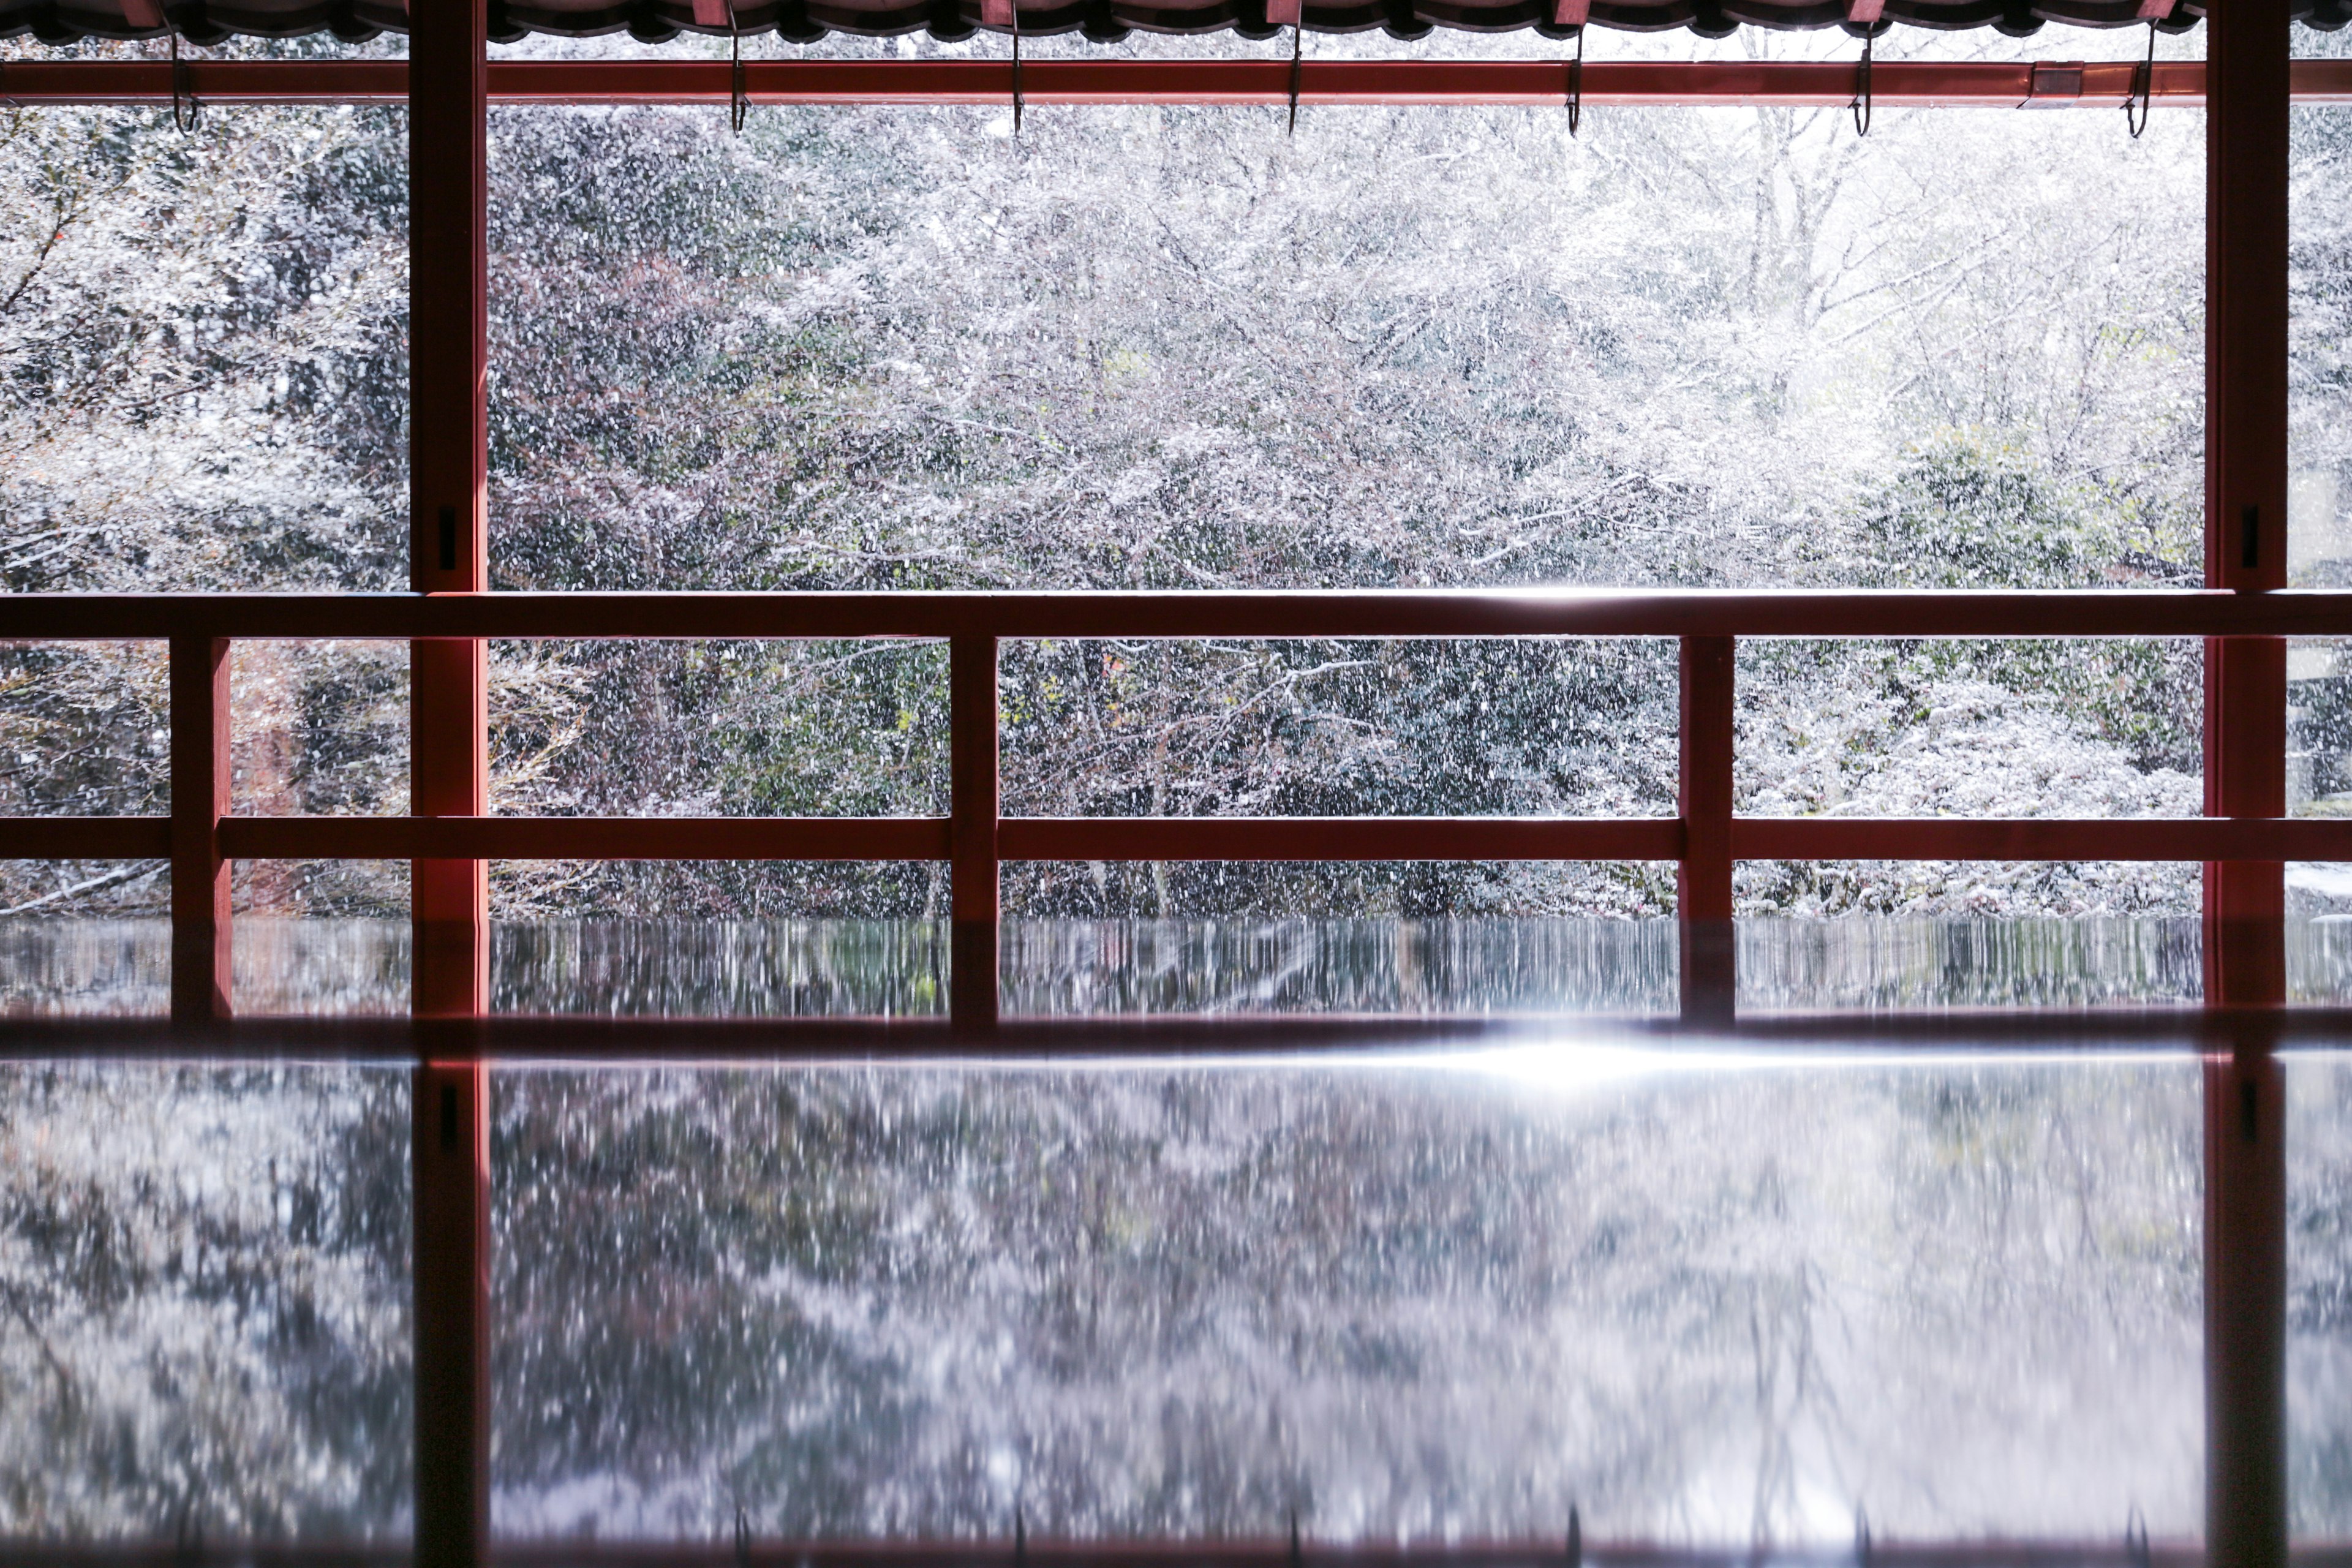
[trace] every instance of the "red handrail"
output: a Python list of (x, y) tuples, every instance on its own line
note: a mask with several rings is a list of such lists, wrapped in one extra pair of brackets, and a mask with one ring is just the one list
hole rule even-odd
[[(1195, 593), (983, 593), (283, 595), (56, 595), (0, 599), (0, 639), (170, 639), (174, 676), (173, 817), (0, 818), (0, 858), (172, 858), (191, 886), (216, 892), (222, 867), (235, 858), (943, 860), (955, 867), (958, 1026), (994, 1026), (998, 868), (1011, 860), (1675, 860), (1683, 872), (1685, 1014), (1727, 1016), (1732, 977), (1719, 931), (1729, 919), (1727, 866), (1735, 859), (1949, 859), (2242, 862), (2352, 859), (2352, 820), (2282, 818), (1951, 819), (1780, 818), (1732, 816), (1729, 650), (1737, 637), (2352, 636), (2352, 593), (2296, 591), (1770, 592), (1493, 589)], [(951, 649), (951, 810), (947, 817), (236, 816), (226, 809), (224, 650), (229, 638), (947, 638)], [(1033, 818), (1003, 816), (997, 796), (996, 651), (1004, 638), (1674, 637), (1684, 639), (1683, 814), (1673, 817)], [(225, 1014), (229, 952), (215, 896), (174, 907), (181, 1016)], [(1690, 720), (1692, 670), (1711, 671), (1704, 724)], [(182, 773), (215, 781), (215, 790), (182, 789)]]

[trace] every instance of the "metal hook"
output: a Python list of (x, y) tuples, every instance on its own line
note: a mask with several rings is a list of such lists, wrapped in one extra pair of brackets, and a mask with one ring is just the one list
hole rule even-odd
[(1866, 1510), (1858, 1506), (1855, 1518), (1855, 1560), (1859, 1568), (1869, 1568), (1872, 1560), (1873, 1543)]
[(174, 26), (169, 34), (172, 68), (173, 116), (175, 126), (184, 136), (193, 135), (201, 123), (201, 106), (194, 94), (191, 68), (181, 58), (179, 36)]
[(2125, 1535), (2126, 1556), (2132, 1568), (2150, 1568), (2152, 1558), (2150, 1540), (2145, 1515), (2135, 1503), (2128, 1512)]
[(1016, 141), (1022, 133), (1024, 107), (1022, 54), (1018, 10), (1018, 0), (1013, 0), (1009, 8), (1012, 45), (1013, 85), (1013, 132)]
[(2148, 24), (2148, 47), (2147, 58), (2136, 70), (2133, 94), (2127, 98), (2124, 107), (2131, 137), (2135, 140), (2140, 139), (2147, 128), (2152, 108), (2153, 73), (2158, 29), (2155, 21)]
[(1025, 1517), (1022, 1505), (1016, 1500), (1013, 1543), (1013, 1568), (1026, 1568)]
[(751, 1553), (751, 1533), (745, 1510), (740, 1504), (735, 1512), (734, 1531), (735, 1559), (740, 1568), (748, 1568)]
[(728, 0), (727, 10), (730, 37), (730, 131), (739, 137), (747, 120), (748, 103), (743, 66), (740, 55), (740, 33), (734, 0)]
[(1302, 68), (1302, 39), (1304, 0), (1301, 0), (1299, 19), (1293, 24), (1294, 47), (1289, 75), (1287, 135), (1294, 138), (1297, 122)]
[(1585, 26), (1578, 26), (1576, 53), (1569, 66), (1566, 106), (1569, 113), (1569, 126), (1572, 139), (1579, 134), (1582, 107), (1582, 75), (1584, 61)]
[(1572, 1503), (1569, 1521), (1566, 1547), (1567, 1568), (1583, 1568), (1583, 1546), (1580, 1509)]
[(1856, 95), (1851, 106), (1858, 136), (1866, 138), (1870, 131), (1874, 108), (1872, 78), (1874, 37), (1865, 33), (1864, 52), (1858, 68)]
[(1297, 1510), (1294, 1507), (1290, 1513), (1289, 1568), (1302, 1568), (1303, 1553)]

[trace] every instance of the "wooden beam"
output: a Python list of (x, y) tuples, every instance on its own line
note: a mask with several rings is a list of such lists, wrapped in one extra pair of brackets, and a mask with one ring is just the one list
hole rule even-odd
[[(1300, 66), (1300, 102), (1314, 105), (1564, 104), (1566, 64), (1558, 58), (1506, 61), (1308, 59)], [(1641, 62), (1594, 60), (1583, 67), (1583, 98), (1588, 104), (1661, 107), (1762, 104), (1841, 108), (1853, 94), (1853, 65), (1763, 61)], [(1283, 106), (1289, 100), (1287, 60), (1025, 60), (1023, 96), (1031, 102), (1070, 105), (1140, 103)], [(745, 92), (753, 104), (998, 104), (1011, 94), (1009, 61), (746, 60)], [(733, 79), (727, 61), (677, 58), (510, 61), (489, 63), (487, 91), (493, 104), (728, 104)], [(408, 94), (408, 64), (395, 60), (204, 60), (188, 64), (192, 87), (206, 105), (402, 102)], [(164, 62), (21, 59), (0, 63), (0, 95), (26, 105), (164, 104), (171, 100), (171, 68)], [(1884, 107), (2017, 107), (2033, 99), (2034, 63), (1874, 62), (1873, 100)], [(2352, 59), (2294, 60), (2291, 89), (2297, 103), (2352, 103)], [(2079, 94), (2039, 105), (2116, 109), (2133, 92), (2136, 61), (2085, 63)], [(2199, 108), (2206, 104), (2206, 64), (2171, 60), (2156, 66), (2151, 95), (2163, 107)]]
[(220, 823), (231, 809), (230, 644), (215, 637), (179, 636), (169, 644), (171, 801), (169, 826), (173, 942), (171, 1006), (174, 1026), (200, 1029), (231, 1015), (232, 936), (230, 868), (220, 840)]
[(2290, 590), (2251, 595), (2223, 590), (1809, 591), (1480, 589), (1061, 593), (527, 593), (418, 595), (0, 595), (0, 642), (152, 639), (191, 634), (307, 639), (512, 638), (530, 639), (951, 637), (975, 635), (1000, 638), (1594, 637), (1762, 637), (1800, 638), (2352, 637), (2352, 592)]

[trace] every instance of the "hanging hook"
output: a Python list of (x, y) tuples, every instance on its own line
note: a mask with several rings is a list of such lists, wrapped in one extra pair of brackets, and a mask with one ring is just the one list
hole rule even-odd
[(1864, 51), (1858, 68), (1856, 95), (1851, 106), (1858, 136), (1866, 138), (1870, 132), (1874, 108), (1872, 79), (1874, 37), (1865, 33)]
[(2147, 125), (2152, 106), (2153, 77), (2158, 29), (2155, 21), (2148, 24), (2148, 47), (2147, 58), (2136, 70), (2132, 94), (2124, 105), (2131, 138), (2137, 140), (2142, 136)]
[(1026, 1568), (1025, 1517), (1023, 1506), (1016, 1500), (1014, 1525), (1013, 1546), (1013, 1568)]
[(1858, 1507), (1855, 1518), (1855, 1559), (1858, 1568), (1868, 1568), (1872, 1561), (1873, 1542), (1866, 1510)]
[(1582, 108), (1585, 26), (1580, 24), (1577, 30), (1577, 46), (1575, 55), (1568, 67), (1568, 86), (1566, 105), (1569, 115), (1569, 127), (1572, 139), (1579, 134)]
[(1293, 22), (1294, 46), (1290, 67), (1288, 88), (1288, 116), (1286, 135), (1295, 138), (1298, 116), (1302, 66), (1302, 37), (1304, 4), (1301, 0), (1298, 19)]
[(172, 102), (173, 123), (184, 136), (193, 135), (201, 123), (201, 106), (194, 92), (191, 68), (181, 58), (179, 35), (174, 25), (169, 34), (173, 99)]
[(2128, 1512), (2125, 1535), (2126, 1556), (2132, 1568), (2150, 1568), (2152, 1554), (2149, 1535), (2145, 1516), (2137, 1505), (2134, 1504)]
[(1303, 1553), (1298, 1514), (1295, 1505), (1290, 1513), (1289, 1568), (1302, 1568)]
[(1583, 1568), (1583, 1545), (1580, 1509), (1572, 1503), (1570, 1515), (1566, 1545), (1566, 1568)]
[(1024, 107), (1021, 38), (1017, 0), (1008, 6), (1012, 41), (1013, 89), (1013, 129), (1014, 139), (1018, 139), (1022, 132)]
[(730, 38), (730, 131), (740, 137), (747, 120), (748, 103), (743, 64), (740, 54), (740, 33), (734, 0), (728, 0), (727, 10)]
[(745, 1510), (740, 1504), (735, 1511), (734, 1532), (735, 1560), (739, 1568), (748, 1568), (751, 1557), (751, 1532)]

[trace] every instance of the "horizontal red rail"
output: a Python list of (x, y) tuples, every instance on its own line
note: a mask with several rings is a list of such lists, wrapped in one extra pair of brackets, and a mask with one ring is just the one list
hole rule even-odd
[[(230, 816), (219, 823), (221, 850), (229, 858), (941, 861), (950, 857), (949, 818), (758, 818)], [(1685, 830), (1680, 819), (1346, 817), (1342, 818), (1013, 818), (999, 820), (998, 851), (1003, 860), (1188, 861), (1678, 860), (1685, 851)], [(1732, 853), (1738, 859), (2075, 861), (2352, 860), (2352, 819), (2140, 818), (2137, 819), (1738, 818), (1732, 820)], [(168, 818), (0, 817), (0, 858), (79, 859), (163, 858), (170, 849)]]
[[(1298, 72), (1299, 100), (1306, 105), (1561, 104), (1567, 92), (1565, 59), (1504, 61), (1306, 60)], [(1839, 107), (1854, 97), (1857, 72), (1851, 62), (1591, 62), (1583, 69), (1586, 104), (1659, 107), (1758, 104)], [(1290, 97), (1290, 63), (1268, 60), (1030, 60), (1023, 66), (1023, 95), (1029, 104), (1282, 104)], [(915, 104), (1006, 102), (1013, 89), (1012, 66), (1005, 60), (757, 60), (745, 62), (745, 92), (753, 103)], [(1876, 63), (1871, 85), (1881, 107), (2118, 107), (2134, 89), (2136, 62)], [(492, 61), (488, 98), (496, 104), (726, 104), (731, 94), (730, 66), (720, 60), (648, 59), (612, 61)], [(220, 103), (394, 103), (406, 99), (405, 61), (199, 61), (189, 65), (189, 85), (199, 100)], [(169, 63), (30, 60), (0, 64), (0, 96), (26, 104), (158, 104), (173, 98)], [(2295, 61), (2292, 91), (2299, 103), (2352, 102), (2352, 59)], [(2151, 96), (2166, 107), (2203, 107), (2206, 89), (2202, 61), (2158, 65)]]
[(0, 640), (135, 640), (179, 636), (312, 639), (510, 638), (526, 639), (953, 637), (1047, 638), (1415, 638), (1536, 637), (1840, 638), (2352, 636), (2352, 593), (2331, 591), (1964, 591), (1958, 592), (1485, 589), (1360, 591), (976, 593), (632, 593), (432, 595), (0, 595)]
[(940, 860), (950, 855), (947, 818), (733, 818), (234, 816), (220, 821), (221, 849), (229, 858), (535, 859), (644, 860)]

